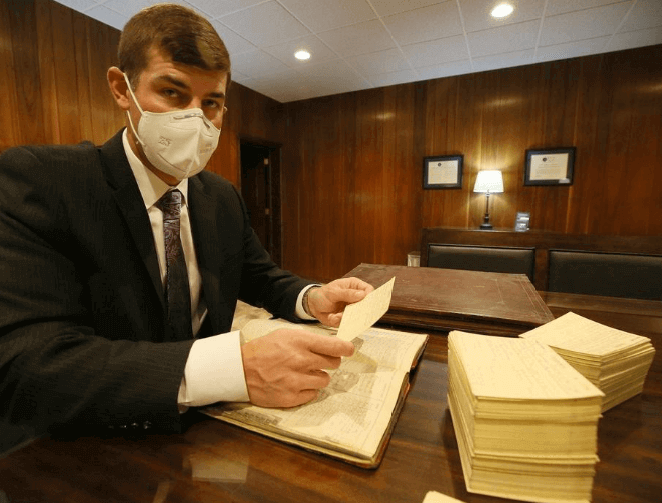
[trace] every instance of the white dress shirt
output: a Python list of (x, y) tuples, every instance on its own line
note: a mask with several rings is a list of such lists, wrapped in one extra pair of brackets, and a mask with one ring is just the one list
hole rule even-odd
[[(189, 354), (179, 391), (178, 404), (182, 413), (190, 406), (202, 406), (221, 401), (248, 401), (249, 397), (245, 379), (241, 353), (239, 331), (228, 332), (195, 341)], [(131, 150), (125, 129), (123, 136), (123, 144), (128, 160), (137, 182), (149, 216), (157, 252), (162, 283), (165, 286), (166, 270), (162, 212), (154, 205), (171, 187), (146, 168), (137, 156)], [(188, 209), (188, 180), (184, 179), (176, 188), (183, 194), (183, 201), (180, 217), (180, 234), (188, 273), (191, 297), (192, 325), (192, 334), (197, 334), (207, 313), (205, 301), (201, 296), (202, 284), (193, 241)], [(303, 295), (308, 288), (299, 293), (296, 310), (296, 314), (302, 319), (313, 319), (304, 312), (302, 304)]]

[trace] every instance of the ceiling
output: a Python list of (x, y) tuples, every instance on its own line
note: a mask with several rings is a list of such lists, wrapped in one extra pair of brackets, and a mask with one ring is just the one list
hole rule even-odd
[[(211, 20), (231, 53), (234, 80), (281, 103), (371, 88), (614, 51), (662, 43), (662, 0), (256, 0), (175, 0), (180, 4), (194, 8)], [(133, 13), (159, 0), (55, 0), (62, 4), (120, 30)], [(500, 21), (488, 15), (493, 6), (507, 1), (516, 8), (511, 15)], [(301, 62), (293, 54), (303, 47), (311, 53), (311, 59)]]

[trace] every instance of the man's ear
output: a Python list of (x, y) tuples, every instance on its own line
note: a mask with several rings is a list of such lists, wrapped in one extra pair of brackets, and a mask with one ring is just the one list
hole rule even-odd
[(122, 71), (118, 68), (113, 66), (108, 69), (107, 78), (112, 95), (120, 108), (125, 111), (130, 109), (131, 101), (128, 92), (128, 87)]

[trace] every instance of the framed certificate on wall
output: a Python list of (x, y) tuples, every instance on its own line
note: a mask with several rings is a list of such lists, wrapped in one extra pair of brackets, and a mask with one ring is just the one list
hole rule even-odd
[(423, 189), (437, 189), (462, 188), (462, 179), (463, 155), (453, 155), (451, 156), (441, 156), (425, 157), (423, 169)]
[(573, 181), (575, 154), (575, 147), (563, 148), (540, 150), (526, 150), (525, 160), (524, 185), (571, 185)]

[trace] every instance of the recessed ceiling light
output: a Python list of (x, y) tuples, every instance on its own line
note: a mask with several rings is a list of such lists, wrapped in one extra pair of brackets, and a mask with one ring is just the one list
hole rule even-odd
[(299, 60), (306, 60), (310, 58), (312, 56), (311, 55), (308, 51), (304, 50), (300, 50), (295, 53), (295, 57)]
[(501, 18), (506, 17), (512, 13), (514, 9), (512, 5), (505, 3), (497, 5), (491, 12), (491, 15), (496, 18)]

